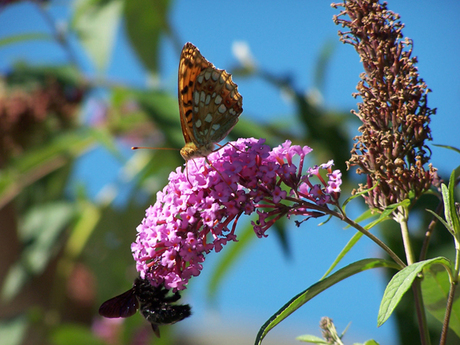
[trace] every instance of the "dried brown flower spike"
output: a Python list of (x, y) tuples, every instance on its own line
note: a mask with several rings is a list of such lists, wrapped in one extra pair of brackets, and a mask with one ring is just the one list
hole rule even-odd
[[(354, 138), (356, 142), (351, 152), (352, 156), (347, 163), (348, 167), (358, 165), (357, 174), (367, 174), (367, 186), (359, 185), (359, 191), (378, 185), (364, 197), (370, 207), (382, 210), (387, 206), (401, 201), (410, 197), (416, 199), (429, 189), (436, 174), (436, 169), (429, 165), (427, 170), (423, 167), (429, 162), (430, 152), (424, 141), (431, 140), (429, 124), (431, 115), (435, 114), (435, 109), (430, 109), (427, 104), (427, 94), (430, 90), (419, 76), (416, 66), (417, 58), (412, 56), (412, 40), (404, 38), (401, 31), (404, 26), (399, 20), (399, 16), (387, 9), (386, 4), (380, 4), (374, 0), (357, 0), (331, 5), (335, 8), (344, 7), (339, 15), (334, 17), (334, 22), (350, 30), (346, 32), (339, 32), (341, 42), (353, 45), (360, 56), (365, 70), (357, 87), (358, 92), (353, 97), (361, 96), (363, 102), (358, 104), (358, 111), (352, 111), (363, 123), (358, 130), (363, 134)], [(349, 20), (343, 19), (347, 15)]]

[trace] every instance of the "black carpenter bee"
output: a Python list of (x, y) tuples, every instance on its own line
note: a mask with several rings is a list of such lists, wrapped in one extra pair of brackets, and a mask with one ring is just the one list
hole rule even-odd
[(172, 305), (171, 303), (179, 301), (180, 297), (179, 291), (167, 297), (169, 290), (162, 285), (155, 287), (150, 284), (148, 280), (136, 278), (131, 289), (124, 293), (110, 299), (105, 302), (99, 307), (99, 315), (109, 318), (126, 318), (134, 315), (139, 308), (141, 313), (147, 321), (149, 321), (155, 334), (160, 338), (159, 325), (173, 324), (186, 318), (191, 315), (191, 309), (188, 304), (182, 305)]

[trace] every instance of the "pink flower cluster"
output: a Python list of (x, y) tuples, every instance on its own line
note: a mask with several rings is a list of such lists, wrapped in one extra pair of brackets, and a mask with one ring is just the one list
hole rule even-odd
[[(236, 241), (235, 228), (240, 215), (258, 212), (258, 220), (253, 223), (255, 233), (259, 237), (268, 236), (264, 233), (278, 219), (283, 216), (300, 215), (308, 218), (323, 216), (328, 209), (328, 204), (336, 203), (340, 194), (341, 174), (339, 170), (331, 171), (332, 162), (308, 169), (307, 174), (302, 175), (305, 156), (312, 150), (308, 147), (293, 146), (289, 140), (271, 151), (263, 139), (248, 138), (232, 142), (208, 156), (208, 163), (203, 157), (189, 161), (184, 172), (180, 167), (169, 175), (169, 183), (162, 191), (157, 193), (157, 202), (146, 210), (146, 216), (137, 228), (137, 239), (131, 246), (137, 269), (143, 279), (148, 279), (155, 287), (163, 283), (167, 289), (184, 290), (189, 279), (200, 274), (205, 255), (214, 249), (218, 253), (228, 241)], [(319, 169), (327, 170), (328, 182), (324, 181)], [(313, 184), (310, 180), (314, 175), (320, 180), (320, 184)]]

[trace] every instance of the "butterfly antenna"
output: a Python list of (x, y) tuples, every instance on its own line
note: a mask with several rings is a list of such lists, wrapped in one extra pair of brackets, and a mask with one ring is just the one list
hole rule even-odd
[(178, 151), (181, 149), (173, 148), (156, 147), (144, 147), (135, 146), (131, 147), (132, 150), (143, 149), (160, 150), (174, 150)]

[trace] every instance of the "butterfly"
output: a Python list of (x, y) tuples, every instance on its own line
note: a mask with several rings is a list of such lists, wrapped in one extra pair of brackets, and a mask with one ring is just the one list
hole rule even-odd
[(186, 43), (183, 48), (180, 59), (178, 75), (178, 93), (180, 117), (182, 131), (185, 141), (185, 145), (180, 152), (185, 161), (198, 157), (205, 157), (214, 150), (215, 144), (224, 139), (237, 123), (242, 112), (242, 97), (239, 93), (236, 85), (232, 80), (231, 75), (224, 70), (218, 69), (201, 55), (200, 51), (191, 43)]
[(150, 284), (148, 280), (136, 278), (131, 289), (123, 293), (106, 301), (99, 307), (99, 315), (109, 318), (126, 318), (132, 316), (139, 310), (146, 320), (150, 322), (153, 330), (156, 335), (160, 338), (159, 325), (173, 324), (186, 318), (191, 315), (191, 309), (188, 304), (182, 305), (172, 305), (171, 303), (177, 302), (181, 297), (178, 291), (171, 296), (167, 296), (169, 290), (163, 286), (155, 287)]

